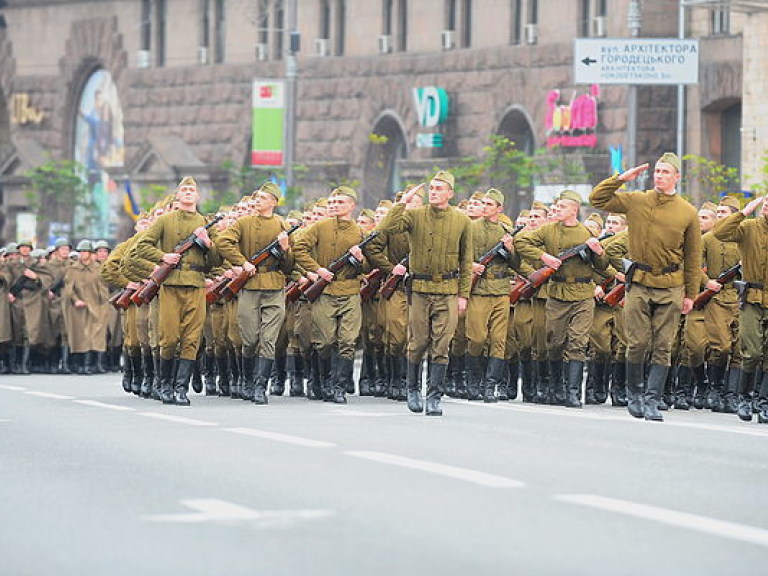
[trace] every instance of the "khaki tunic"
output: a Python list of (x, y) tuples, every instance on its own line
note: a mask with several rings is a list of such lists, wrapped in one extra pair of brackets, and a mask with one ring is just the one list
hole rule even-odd
[(8, 300), (8, 293), (11, 281), (11, 275), (7, 262), (0, 262), (0, 345), (12, 341), (13, 337), (11, 311), (10, 304)]
[(52, 347), (55, 343), (52, 334), (49, 313), (49, 306), (48, 291), (52, 283), (50, 271), (45, 264), (40, 264), (32, 258), (28, 258), (25, 265), (21, 260), (13, 269), (13, 283), (23, 274), (24, 269), (28, 268), (37, 274), (38, 278), (34, 283), (34, 287), (22, 290), (20, 300), (28, 346)]

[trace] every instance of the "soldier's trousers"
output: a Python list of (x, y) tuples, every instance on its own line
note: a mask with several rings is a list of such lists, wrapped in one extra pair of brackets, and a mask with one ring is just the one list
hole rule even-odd
[(487, 347), (489, 357), (504, 359), (505, 354), (507, 331), (509, 316), (509, 298), (506, 294), (499, 296), (471, 296), (468, 303), (466, 317), (466, 329), (469, 354), (473, 356), (481, 356)]
[(285, 316), (285, 296), (283, 290), (246, 290), (240, 291), (237, 315), (240, 332), (243, 342), (243, 355), (248, 357), (257, 356), (270, 359), (275, 359), (275, 347)]
[(238, 322), (238, 317), (239, 295), (225, 304), (226, 326), (226, 339), (228, 348), (235, 350), (238, 356), (243, 344)]
[(298, 349), (302, 354), (310, 352), (312, 348), (312, 303), (306, 301), (300, 300), (294, 303), (295, 308), (294, 313), (294, 335)]
[(505, 353), (504, 358), (507, 360), (513, 360), (517, 361), (519, 357), (519, 344), (516, 335), (515, 325), (514, 324), (516, 308), (507, 304), (509, 312), (505, 345)]
[(681, 313), (684, 290), (683, 286), (668, 288), (652, 288), (639, 284), (633, 284), (626, 296), (624, 312), (627, 338), (627, 363), (642, 364), (650, 353), (650, 364), (670, 366), (673, 341), (676, 333)]
[(594, 312), (594, 316), (589, 335), (589, 345), (593, 361), (600, 363), (607, 363), (612, 357), (612, 338), (614, 330), (614, 310), (606, 305), (595, 305)]
[(216, 303), (209, 305), (207, 313), (210, 320), (210, 336), (206, 334), (206, 344), (208, 354), (220, 358), (226, 355), (227, 351), (227, 311), (224, 303)]
[(149, 320), (151, 305), (139, 307), (131, 306), (129, 310), (132, 308), (136, 309), (135, 320), (136, 336), (143, 353), (148, 355), (151, 351)]
[(532, 305), (532, 354), (534, 360), (544, 361), (548, 359), (547, 330), (547, 319), (546, 308), (547, 298), (535, 297), (531, 299)]
[(708, 328), (705, 322), (705, 314), (704, 310), (692, 310), (685, 318), (682, 339), (682, 343), (679, 361), (680, 365), (692, 368), (700, 366), (704, 364), (708, 340), (707, 332)]
[(520, 360), (527, 361), (533, 359), (533, 304), (531, 300), (518, 301), (515, 305), (512, 323), (514, 327), (515, 338), (517, 342)]
[(740, 333), (742, 360), (742, 367), (745, 372), (752, 373), (759, 371), (768, 371), (768, 310), (757, 304), (746, 303), (741, 311)]
[(593, 298), (576, 301), (563, 301), (549, 296), (546, 303), (547, 339), (549, 360), (566, 362), (573, 361), (585, 362), (587, 345), (589, 341), (589, 331), (592, 324), (595, 304)]
[(711, 365), (741, 367), (741, 353), (739, 343), (739, 303), (722, 303), (715, 297), (704, 307), (706, 329), (708, 336), (708, 361)]
[(408, 361), (414, 364), (419, 364), (427, 351), (432, 362), (439, 364), (447, 364), (450, 345), (456, 331), (458, 320), (458, 295), (426, 294), (413, 292), (411, 296), (411, 305), (409, 313), (409, 328), (410, 338), (407, 351)]
[(163, 359), (172, 359), (178, 348), (180, 359), (195, 360), (201, 339), (206, 310), (205, 289), (196, 287), (184, 286), (170, 286), (162, 285), (159, 294), (160, 315), (159, 322), (159, 338), (160, 354)]
[(401, 357), (405, 355), (407, 343), (408, 317), (407, 297), (405, 292), (401, 290), (396, 290), (389, 300), (384, 299), (383, 304), (385, 320), (385, 353), (393, 357)]
[(359, 294), (344, 296), (335, 296), (323, 294), (312, 304), (313, 331), (312, 336), (313, 346), (321, 357), (326, 357), (330, 354), (335, 346), (340, 357), (352, 360), (354, 359), (357, 340), (361, 329), (361, 304)]
[(130, 354), (135, 355), (139, 353), (141, 349), (140, 342), (138, 336), (137, 316), (140, 309), (132, 304), (121, 314), (122, 320), (124, 337), (123, 340), (123, 346)]

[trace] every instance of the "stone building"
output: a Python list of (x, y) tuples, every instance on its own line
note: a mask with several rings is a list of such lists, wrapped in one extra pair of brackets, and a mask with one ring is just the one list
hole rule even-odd
[[(76, 220), (89, 223), (80, 232), (113, 238), (124, 235), (129, 222), (122, 209), (126, 182), (134, 194), (173, 186), (181, 174), (194, 174), (208, 193), (228, 186), (224, 165), (249, 166), (252, 155), (253, 82), (257, 79), (284, 79), (287, 67), (296, 64), (294, 164), (307, 168), (295, 174), (304, 198), (316, 197), (342, 181), (358, 183), (364, 203), (370, 206), (407, 182), (422, 179), (435, 167), (450, 167), (461, 158), (479, 157), (494, 135), (507, 136), (527, 155), (558, 142), (558, 154), (583, 167), (584, 189), (611, 172), (611, 151), (628, 151), (628, 86), (575, 84), (574, 39), (587, 37), (626, 38), (632, 0), (369, 0), (6, 0), (0, 3), (0, 228), (5, 242), (27, 232), (37, 217), (39, 242), (54, 234), (42, 220), (67, 218), (46, 213), (31, 214), (26, 173), (50, 158), (77, 160), (85, 165), (91, 205)], [(767, 142), (765, 91), (768, 74), (765, 57), (768, 3), (760, 0), (723, 2), (685, 0), (685, 36), (700, 38), (700, 83), (685, 89), (686, 150), (740, 168), (744, 174), (758, 174)], [(638, 162), (653, 159), (676, 145), (677, 88), (673, 86), (638, 86), (635, 151)], [(640, 37), (678, 37), (678, 0), (644, 0), (642, 5)], [(511, 213), (547, 189), (506, 189)], [(293, 17), (301, 44), (294, 60), (291, 49)]]

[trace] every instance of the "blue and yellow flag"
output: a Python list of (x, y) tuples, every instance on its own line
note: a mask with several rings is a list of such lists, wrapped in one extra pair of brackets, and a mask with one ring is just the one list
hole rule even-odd
[(140, 210), (138, 205), (134, 198), (132, 193), (130, 181), (126, 181), (123, 199), (123, 206), (126, 213), (135, 221), (137, 220)]

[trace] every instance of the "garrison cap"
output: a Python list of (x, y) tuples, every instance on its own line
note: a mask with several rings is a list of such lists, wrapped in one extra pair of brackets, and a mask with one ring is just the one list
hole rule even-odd
[(661, 162), (669, 164), (675, 168), (679, 174), (681, 165), (679, 157), (675, 153), (671, 152), (665, 152), (656, 162)]
[(76, 248), (76, 252), (94, 252), (94, 248), (92, 243), (90, 240), (84, 239), (79, 242)]
[(314, 204), (314, 206), (325, 208), (327, 208), (328, 203), (327, 202), (327, 198), (325, 197), (320, 197)]
[(739, 210), (741, 207), (739, 200), (735, 196), (727, 195), (721, 198), (720, 202), (720, 206), (727, 206)]
[(181, 188), (183, 186), (193, 186), (197, 189), (197, 183), (193, 177), (189, 176), (184, 176), (181, 180), (178, 185), (178, 188)]
[(380, 207), (391, 208), (393, 204), (391, 200), (384, 199), (379, 202), (377, 207)]
[(293, 210), (289, 211), (286, 217), (287, 219), (300, 220), (302, 219), (302, 213), (296, 210)]
[(341, 196), (339, 195), (347, 196), (353, 199), (353, 200), (357, 201), (357, 194), (355, 190), (351, 187), (342, 185), (336, 188), (331, 192), (331, 196)]
[(711, 202), (708, 201), (703, 203), (700, 209), (700, 210), (711, 211), (712, 213), (716, 213), (717, 209), (717, 205)]
[(455, 178), (453, 174), (448, 171), (444, 170), (439, 170), (433, 177), (432, 179), (441, 181), (447, 183), (453, 190), (455, 183)]
[(548, 211), (548, 207), (545, 203), (538, 201), (534, 201), (531, 206), (531, 210), (539, 210)]
[(587, 218), (587, 220), (590, 220), (596, 222), (601, 228), (604, 226), (604, 222), (602, 217), (597, 213), (591, 213)]
[(469, 200), (475, 200), (482, 201), (484, 197), (484, 193), (481, 191), (476, 191), (470, 196)]
[(373, 210), (366, 208), (367, 209), (363, 209), (360, 213), (360, 217), (361, 216), (368, 218), (372, 220), (375, 218), (375, 214)]
[(404, 191), (400, 191), (396, 193), (395, 198), (395, 202), (399, 202), (404, 194)]
[(580, 205), (583, 201), (580, 195), (576, 192), (570, 189), (566, 189), (561, 192), (558, 199), (561, 200), (570, 200), (575, 202)]
[(528, 218), (530, 215), (530, 211), (526, 209), (522, 209), (518, 215), (518, 217)]
[(279, 186), (273, 182), (268, 181), (261, 185), (258, 191), (265, 192), (270, 194), (279, 202), (282, 197), (282, 192)]
[(491, 188), (484, 194), (484, 198), (489, 198), (493, 200), (502, 207), (506, 201), (502, 192), (495, 188)]

